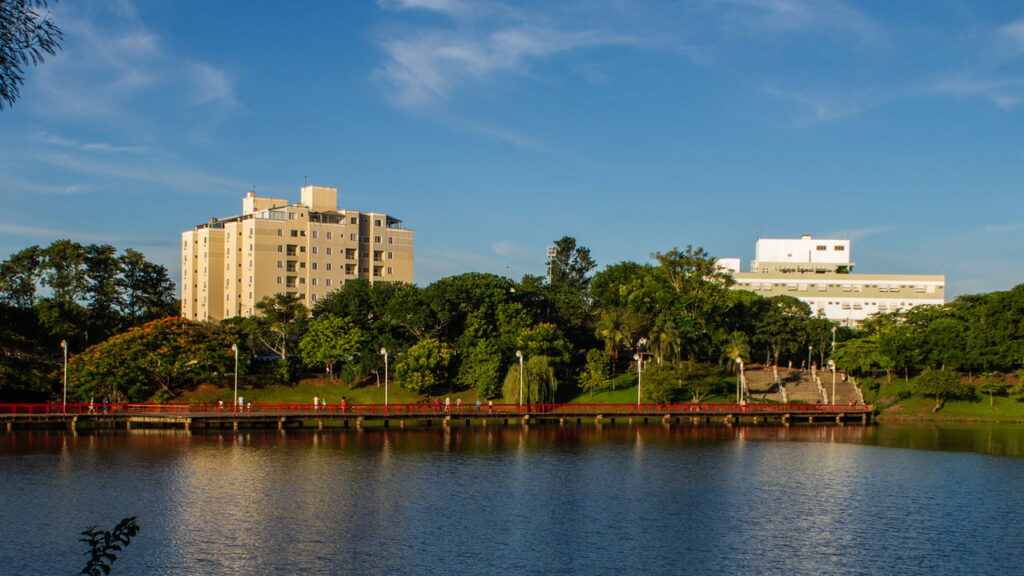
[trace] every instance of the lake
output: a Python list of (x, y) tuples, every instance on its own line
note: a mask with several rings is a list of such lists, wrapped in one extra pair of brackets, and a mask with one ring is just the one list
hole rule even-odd
[(75, 574), (85, 563), (77, 533), (94, 524), (109, 530), (122, 517), (136, 516), (143, 530), (114, 566), (113, 574), (627, 574), (1024, 574), (1019, 511), (1024, 509), (1024, 426), (889, 424), (875, 426), (707, 427), (549, 424), (526, 428), (497, 426), (447, 429), (197, 432), (155, 430), (87, 432), (24, 431), (0, 435), (0, 574)]

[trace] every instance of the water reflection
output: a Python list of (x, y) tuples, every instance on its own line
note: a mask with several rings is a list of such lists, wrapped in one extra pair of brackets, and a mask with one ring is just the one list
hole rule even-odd
[[(0, 503), (8, 519), (0, 528), (0, 572), (15, 574), (74, 573), (78, 558), (77, 532), (92, 524), (111, 525), (123, 516), (138, 515), (144, 532), (117, 566), (120, 572), (146, 574), (448, 574), (454, 571), (490, 574), (611, 573), (638, 574), (716, 573), (729, 574), (1016, 573), (1024, 558), (1016, 542), (1014, 511), (1024, 505), (1024, 460), (955, 453), (961, 451), (1021, 457), (1021, 432), (1013, 426), (935, 426), (925, 425), (752, 427), (620, 425), (459, 426), (397, 430), (183, 432), (146, 430), (71, 433), (40, 431), (0, 435)], [(916, 450), (876, 450), (876, 445)]]

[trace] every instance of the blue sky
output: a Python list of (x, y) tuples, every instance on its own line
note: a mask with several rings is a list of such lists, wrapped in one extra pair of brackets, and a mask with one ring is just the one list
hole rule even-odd
[(237, 214), (245, 191), (297, 200), (302, 182), (339, 187), (343, 208), (391, 212), (416, 231), (417, 284), (468, 271), (542, 274), (546, 246), (563, 235), (576, 236), (602, 266), (693, 243), (721, 257), (752, 258), (756, 237), (826, 236), (851, 238), (858, 272), (947, 274), (950, 295), (1006, 289), (1022, 281), (1024, 214), (1024, 4), (974, 1), (868, 2), (757, 0), (499, 2), (448, 0), (394, 0), (311, 3), (80, 0), (51, 7), (66, 36), (63, 53), (30, 72), (19, 103), (0, 113), (0, 255), (60, 238), (138, 248), (179, 278), (179, 233), (210, 218)]

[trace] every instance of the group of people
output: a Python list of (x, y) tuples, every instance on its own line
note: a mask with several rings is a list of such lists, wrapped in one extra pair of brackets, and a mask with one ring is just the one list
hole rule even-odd
[[(433, 402), (435, 408), (435, 412), (441, 412), (442, 406), (444, 413), (448, 413), (452, 412), (452, 401), (450, 396), (446, 396), (442, 401), (442, 397), (435, 397)], [(462, 411), (463, 402), (462, 398), (455, 398), (455, 413), (461, 413)], [(483, 406), (483, 401), (479, 398), (477, 398), (475, 404), (475, 411), (480, 412)], [(493, 400), (488, 400), (487, 403), (488, 412), (493, 412)]]

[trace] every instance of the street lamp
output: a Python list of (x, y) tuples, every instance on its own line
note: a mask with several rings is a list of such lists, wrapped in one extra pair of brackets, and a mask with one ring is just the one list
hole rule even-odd
[(233, 406), (233, 413), (237, 413), (238, 401), (238, 357), (239, 351), (237, 343), (231, 345), (234, 355), (234, 399), (232, 404)]
[(520, 366), (520, 373), (519, 400), (520, 410), (522, 410), (523, 398), (524, 376), (524, 356), (521, 350), (517, 350), (515, 354), (518, 359)]
[(63, 395), (62, 412), (66, 415), (67, 394), (68, 374), (67, 370), (68, 358), (68, 345), (66, 340), (61, 340), (61, 346), (63, 350)]
[(380, 350), (380, 354), (384, 356), (385, 370), (384, 384), (385, 390), (384, 405), (385, 403), (385, 412), (388, 405), (388, 351), (384, 346)]
[(638, 408), (641, 404), (641, 395), (642, 379), (643, 363), (642, 356), (639, 352), (632, 357), (637, 361), (638, 371), (638, 383), (637, 402)]
[(828, 365), (832, 372), (832, 400), (831, 404), (834, 406), (836, 403), (836, 397), (835, 399), (836, 391), (836, 365), (833, 359), (828, 359)]
[(742, 390), (743, 388), (742, 383), (744, 379), (744, 363), (742, 358), (737, 357), (735, 360), (739, 370), (737, 380), (737, 403), (742, 403)]
[(808, 355), (807, 368), (808, 370), (812, 370), (812, 357), (813, 345), (809, 345), (808, 348)]

